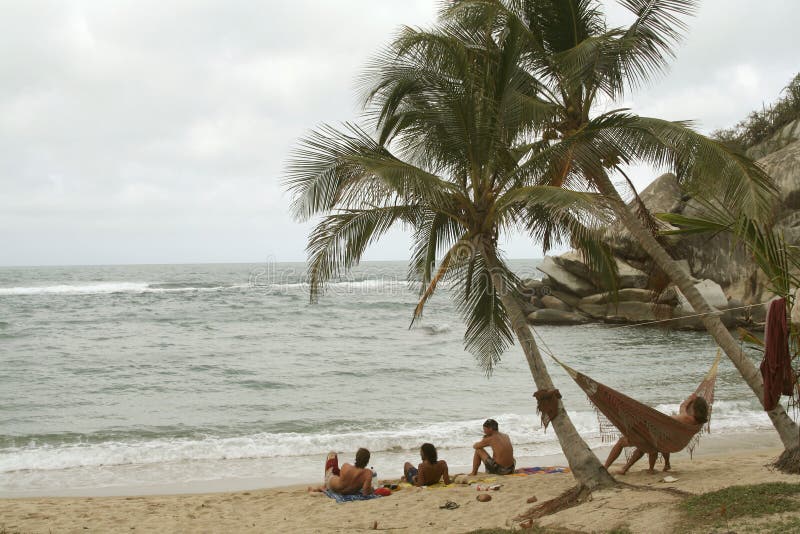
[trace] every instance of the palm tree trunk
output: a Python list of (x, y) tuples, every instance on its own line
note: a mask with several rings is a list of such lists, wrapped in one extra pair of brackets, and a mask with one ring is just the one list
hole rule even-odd
[[(486, 260), (495, 290), (509, 315), (512, 327), (522, 347), (534, 381), (539, 390), (554, 390), (553, 383), (528, 324), (522, 306), (516, 297), (515, 288), (506, 288), (500, 273), (502, 268), (496, 258), (496, 252), (484, 246), (481, 251)], [(601, 487), (612, 485), (616, 483), (577, 431), (567, 413), (560, 399), (558, 405), (558, 415), (550, 421), (572, 472), (579, 484), (590, 490)]]
[[(622, 200), (609, 178), (605, 175), (593, 180), (600, 192), (610, 200), (612, 208), (624, 225), (655, 263), (681, 291), (698, 314), (703, 314), (701, 318), (708, 332), (727, 355), (763, 406), (764, 393), (763, 380), (757, 368), (743, 353), (739, 344), (720, 320), (694, 285), (689, 275), (678, 262), (674, 261), (667, 252)], [(800, 445), (800, 430), (786, 413), (782, 405), (778, 404), (776, 408), (767, 412), (786, 450)]]

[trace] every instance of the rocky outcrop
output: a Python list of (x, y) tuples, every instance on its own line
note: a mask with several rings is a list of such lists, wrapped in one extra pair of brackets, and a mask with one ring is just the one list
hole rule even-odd
[(585, 315), (564, 311), (552, 309), (541, 309), (528, 314), (528, 321), (534, 324), (567, 325), (581, 324), (590, 321)]
[[(659, 292), (645, 288), (649, 282), (648, 275), (618, 259), (621, 275), (618, 281), (620, 288), (616, 293), (604, 291), (597, 283), (590, 270), (582, 261), (579, 253), (571, 251), (556, 257), (546, 257), (539, 269), (543, 274), (542, 280), (525, 280), (522, 287), (530, 298), (526, 308), (528, 320), (534, 324), (571, 325), (594, 321), (617, 323), (663, 322), (673, 328), (686, 329), (703, 328), (703, 325), (679, 290), (673, 286)], [(735, 313), (722, 313), (732, 306), (728, 301), (720, 286), (711, 280), (696, 280), (696, 287), (718, 311), (728, 326), (745, 321)], [(737, 300), (732, 304), (741, 305)]]
[(594, 285), (589, 281), (574, 274), (563, 267), (551, 257), (547, 256), (537, 268), (537, 269), (545, 274), (548, 280), (548, 287), (560, 288), (570, 293), (580, 296), (588, 295), (594, 292)]
[(800, 140), (800, 118), (786, 125), (782, 128), (774, 135), (769, 139), (759, 144), (748, 149), (746, 153), (749, 158), (758, 160), (780, 150), (793, 142)]
[[(744, 304), (752, 304), (766, 301), (771, 297), (766, 280), (752, 260), (746, 249), (726, 234), (710, 235), (682, 236), (666, 243), (673, 257), (687, 261), (688, 272), (697, 278), (712, 280), (721, 286), (726, 296), (740, 301)], [(775, 181), (779, 189), (779, 201), (775, 212), (776, 224), (789, 245), (800, 245), (800, 140), (800, 119), (786, 126), (772, 139), (764, 144), (774, 151), (757, 161)], [(674, 176), (667, 174), (660, 177), (641, 193), (640, 197), (652, 213), (669, 212), (692, 216), (701, 215), (702, 209), (698, 202), (682, 192)], [(647, 259), (643, 251), (624, 229), (613, 227), (609, 229), (609, 242), (616, 255), (646, 271)]]
[[(587, 321), (624, 322), (640, 322), (668, 320), (669, 326), (676, 328), (703, 328), (702, 323), (679, 290), (672, 285), (663, 290), (663, 281), (651, 280), (651, 273), (657, 272), (640, 246), (619, 223), (608, 228), (606, 240), (617, 258), (619, 292), (615, 296), (605, 291), (577, 252), (571, 251), (556, 257), (546, 257), (538, 269), (543, 273), (542, 280), (525, 282), (531, 301), (526, 309), (530, 321), (537, 324), (576, 324)], [(673, 258), (683, 263), (684, 269), (693, 277), (695, 285), (711, 306), (719, 310), (721, 319), (729, 326), (764, 322), (765, 306), (754, 306), (772, 298), (766, 278), (757, 267), (746, 250), (727, 235), (705, 235), (673, 236), (663, 241)], [(789, 245), (800, 246), (800, 119), (785, 127), (771, 139), (750, 150), (749, 154), (761, 158), (758, 162), (775, 180), (780, 192), (779, 204), (775, 212), (776, 224)], [(675, 213), (693, 216), (702, 213), (700, 204), (683, 191), (673, 173), (658, 178), (638, 196), (651, 213)], [(670, 227), (659, 220), (662, 229)], [(651, 291), (650, 287), (658, 287), (661, 291)]]

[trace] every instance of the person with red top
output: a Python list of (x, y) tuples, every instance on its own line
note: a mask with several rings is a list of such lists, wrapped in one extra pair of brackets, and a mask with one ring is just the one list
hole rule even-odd
[(370, 458), (370, 452), (364, 448), (359, 448), (356, 454), (354, 465), (345, 462), (339, 469), (338, 462), (338, 455), (334, 452), (330, 452), (327, 457), (325, 467), (325, 485), (317, 488), (308, 487), (309, 491), (320, 491), (330, 490), (344, 495), (348, 495), (360, 493), (364, 495), (373, 494), (372, 482), (373, 474), (371, 470), (366, 468)]

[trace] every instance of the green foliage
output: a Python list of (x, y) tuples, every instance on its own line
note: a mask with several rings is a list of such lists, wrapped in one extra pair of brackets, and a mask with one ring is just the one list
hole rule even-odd
[(754, 518), (785, 512), (798, 512), (798, 502), (795, 496), (800, 494), (800, 484), (792, 484), (783, 482), (752, 485), (734, 486), (688, 498), (679, 505), (690, 525), (699, 526), (721, 520), (728, 520), (745, 517)]
[(800, 118), (800, 74), (797, 74), (783, 90), (784, 95), (771, 105), (763, 107), (761, 111), (753, 111), (743, 120), (738, 123), (732, 128), (717, 130), (712, 132), (711, 136), (736, 150), (741, 152), (766, 140), (777, 132), (788, 123)]

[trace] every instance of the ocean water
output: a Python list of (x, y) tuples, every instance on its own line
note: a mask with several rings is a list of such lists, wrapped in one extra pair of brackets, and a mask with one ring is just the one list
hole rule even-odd
[[(303, 263), (0, 268), (0, 496), (105, 492), (189, 491), (224, 480), (228, 487), (256, 487), (321, 480), (322, 462), (328, 450), (340, 451), (348, 462), (358, 447), (370, 448), (379, 477), (399, 476), (403, 460), (417, 461), (419, 444), (433, 441), (454, 471), (469, 468), (472, 443), (480, 438), (482, 421), (491, 416), (511, 435), (517, 456), (530, 462), (560, 452), (553, 432), (541, 429), (532, 395), (535, 388), (520, 348), (512, 346), (488, 378), (462, 344), (463, 324), (445, 289), (429, 302), (422, 322), (409, 329), (417, 294), (407, 285), (405, 262), (369, 262), (331, 284), (318, 305), (309, 303)], [(703, 332), (675, 332), (662, 328), (585, 325), (537, 328), (548, 347), (563, 360), (596, 379), (669, 413), (698, 385), (716, 355), (713, 341)], [(712, 429), (718, 433), (767, 430), (771, 425), (731, 364), (723, 358), (718, 379)], [(600, 446), (597, 420), (585, 396), (556, 364), (549, 368), (578, 429), (591, 446)], [(536, 260), (514, 260), (510, 264), (522, 277), (537, 277)]]

